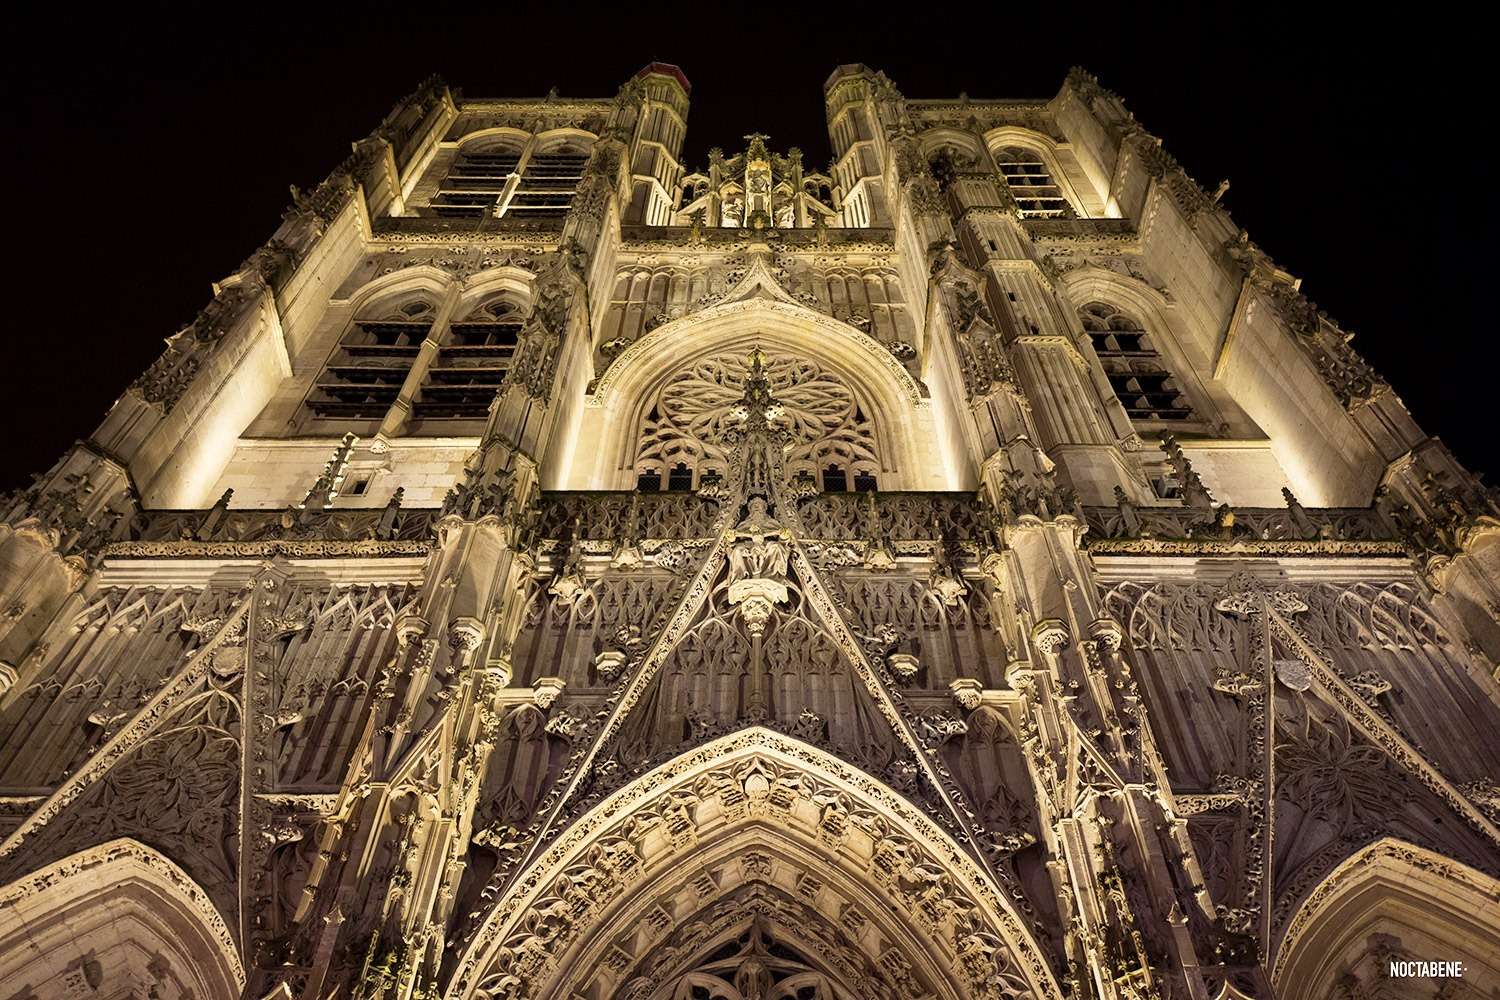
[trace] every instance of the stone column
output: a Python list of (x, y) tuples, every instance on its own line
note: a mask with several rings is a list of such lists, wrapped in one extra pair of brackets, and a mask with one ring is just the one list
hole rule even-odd
[(455, 281), (448, 288), (439, 304), (434, 320), (406, 377), (397, 398), (392, 404), (380, 426), (379, 437), (390, 438), (401, 436), (410, 420), (413, 403), (448, 334), (452, 320), (461, 298), (461, 285)]
[[(1182, 914), (1205, 906), (1197, 896), (1178, 899), (1176, 884), (1193, 881), (1191, 874), (1175, 880), (1169, 866), (1180, 861), (1180, 844), (1162, 803), (1171, 799), (1132, 670), (1122, 651), (1122, 628), (1099, 611), (1093, 575), (1081, 546), (1082, 526), (1058, 490), (1047, 491), (1048, 476), (1038, 474), (1029, 487), (1018, 488), (1013, 476), (996, 483), (988, 476), (981, 492), (993, 494), (998, 511), (994, 539), (981, 564), (1011, 598), (1030, 647), (1008, 668), (1008, 680), (1021, 695), (1023, 743), (1036, 785), (1043, 837), (1055, 863), (1049, 865), (1067, 933), (1065, 945), (1072, 977), (1092, 980), (1093, 995), (1106, 998), (1133, 996), (1168, 977), (1183, 995), (1207, 1000), (1194, 942)], [(1165, 967), (1151, 966), (1143, 936), (1161, 939), (1174, 960)], [(1126, 884), (1119, 859), (1126, 846), (1142, 862), (1136, 867), (1142, 883)], [(1199, 926), (1213, 915), (1200, 912)]]

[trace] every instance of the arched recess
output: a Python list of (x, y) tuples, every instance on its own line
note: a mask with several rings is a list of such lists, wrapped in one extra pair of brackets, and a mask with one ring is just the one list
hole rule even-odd
[(200, 886), (170, 859), (136, 841), (123, 837), (75, 854), (0, 888), (0, 981), (21, 997), (49, 1000), (88, 995), (103, 1000), (151, 996), (163, 1000), (235, 1000), (245, 987), (245, 976), (231, 931)]
[(917, 137), (923, 158), (930, 164), (939, 183), (945, 190), (951, 175), (944, 177), (943, 172), (957, 170), (970, 171), (985, 170), (990, 162), (987, 152), (978, 136), (972, 132), (946, 127), (936, 127), (923, 132)]
[(578, 128), (564, 127), (541, 131), (535, 134), (536, 152), (542, 154), (549, 153), (562, 148), (571, 148), (585, 152), (589, 150), (598, 137), (594, 133)]
[(448, 272), (432, 264), (421, 264), (376, 277), (355, 289), (341, 303), (335, 300), (334, 304), (346, 306), (351, 316), (377, 307), (384, 302), (393, 300), (409, 294), (423, 294), (439, 302), (456, 279)]
[[(511, 883), (514, 888), (487, 913), (455, 970), (447, 995), (454, 1000), (515, 1000), (581, 996), (664, 1000), (657, 988), (695, 974), (712, 975), (714, 962), (741, 962), (734, 971), (745, 974), (744, 955), (720, 954), (730, 940), (756, 928), (792, 954), (783, 973), (828, 978), (830, 997), (931, 995), (942, 998), (1061, 998), (1048, 963), (1012, 903), (937, 823), (887, 786), (811, 745), (759, 726), (721, 737), (640, 776), (579, 817)], [(713, 997), (736, 1000), (733, 992), (722, 990)]]
[(880, 342), (849, 325), (799, 305), (774, 298), (762, 297), (720, 304), (665, 324), (628, 346), (599, 378), (580, 418), (573, 463), (555, 489), (618, 489), (634, 487), (631, 469), (636, 441), (652, 396), (667, 380), (698, 362), (722, 354), (746, 354), (758, 345), (769, 354), (808, 359), (840, 378), (869, 409), (884, 467), (882, 489), (962, 489), (972, 485), (972, 475), (964, 471), (954, 443), (938, 433), (928, 392)]
[[(1095, 265), (1085, 265), (1069, 271), (1057, 284), (1070, 306), (1069, 322), (1082, 326), (1081, 310), (1094, 303), (1107, 304), (1139, 323), (1162, 362), (1183, 389), (1193, 408), (1192, 431), (1208, 434), (1227, 417), (1220, 413), (1220, 401), (1211, 394), (1203, 377), (1212, 369), (1212, 358), (1206, 345), (1194, 343), (1171, 316), (1170, 303), (1161, 292), (1137, 278)], [(1234, 420), (1243, 436), (1250, 436), (1249, 420), (1237, 411), (1229, 415)], [(1127, 433), (1132, 429), (1128, 424), (1123, 431)]]
[(1098, 217), (1104, 214), (1102, 200), (1083, 175), (1080, 166), (1070, 150), (1063, 150), (1055, 140), (1046, 134), (1018, 126), (1011, 125), (993, 129), (984, 134), (984, 143), (991, 156), (995, 157), (1004, 149), (1017, 148), (1033, 153), (1043, 165), (1066, 199), (1080, 216), (1087, 218)]
[(1163, 293), (1140, 278), (1091, 264), (1069, 270), (1057, 284), (1074, 311), (1071, 318), (1076, 322), (1077, 310), (1092, 302), (1105, 302), (1138, 319), (1152, 336), (1156, 347), (1179, 377), (1190, 377), (1194, 382), (1194, 396), (1207, 396), (1203, 381), (1212, 377), (1214, 342), (1201, 338)]
[(1500, 983), (1500, 881), (1436, 853), (1390, 837), (1373, 842), (1345, 860), (1301, 901), (1273, 955), (1272, 983), (1280, 1000), (1318, 1000), (1341, 995), (1336, 988), (1353, 978), (1373, 1000), (1431, 996), (1444, 979), (1426, 979), (1427, 992), (1402, 992), (1392, 987), (1415, 991), (1425, 988), (1416, 981), (1387, 980), (1390, 960), (1463, 961), (1463, 980), (1480, 984)]
[(519, 153), (531, 138), (531, 133), (524, 130), (511, 127), (491, 127), (468, 133), (459, 138), (455, 144), (460, 153), (496, 150), (502, 150)]
[(479, 304), (495, 298), (502, 297), (515, 303), (515, 311), (523, 317), (529, 314), (534, 290), (535, 275), (527, 269), (511, 265), (486, 268), (474, 274), (463, 282), (460, 302), (454, 316), (460, 318), (467, 316)]

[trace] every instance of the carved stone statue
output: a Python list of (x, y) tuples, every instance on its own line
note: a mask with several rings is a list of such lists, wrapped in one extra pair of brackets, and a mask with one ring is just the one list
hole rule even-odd
[(759, 496), (750, 498), (747, 517), (732, 529), (728, 560), (730, 586), (729, 603), (739, 608), (747, 629), (753, 637), (763, 634), (774, 605), (785, 603), (788, 597), (787, 577), (789, 553), (784, 527), (769, 514), (766, 501)]
[(748, 514), (733, 530), (734, 541), (730, 549), (729, 562), (732, 582), (749, 578), (769, 580), (785, 583), (788, 563), (788, 551), (785, 542), (785, 530), (779, 522), (769, 514), (766, 500), (760, 497), (752, 497), (748, 504)]

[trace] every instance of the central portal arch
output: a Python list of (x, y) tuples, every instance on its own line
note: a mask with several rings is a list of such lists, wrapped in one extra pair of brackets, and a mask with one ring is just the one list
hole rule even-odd
[(456, 1000), (512, 1000), (575, 997), (669, 1000), (687, 997), (846, 1000), (875, 996), (968, 1000), (972, 998), (1061, 998), (1059, 986), (1011, 901), (938, 824), (889, 787), (810, 744), (757, 726), (721, 737), (640, 776), (573, 822), (517, 879), (484, 920), (457, 968), (447, 995)]

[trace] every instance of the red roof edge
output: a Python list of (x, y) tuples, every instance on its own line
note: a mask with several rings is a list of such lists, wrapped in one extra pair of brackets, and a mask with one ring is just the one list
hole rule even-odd
[(680, 67), (673, 64), (658, 62), (653, 62), (648, 64), (635, 75), (636, 79), (651, 74), (659, 74), (671, 76), (679, 82), (686, 93), (691, 93), (691, 85)]

